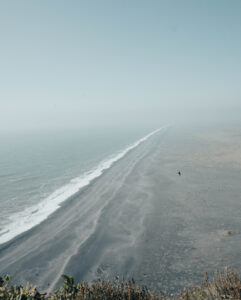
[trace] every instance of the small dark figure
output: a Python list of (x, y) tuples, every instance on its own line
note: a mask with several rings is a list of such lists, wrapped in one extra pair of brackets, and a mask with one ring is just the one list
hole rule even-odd
[(179, 171), (176, 173), (180, 176), (181, 176), (181, 172)]

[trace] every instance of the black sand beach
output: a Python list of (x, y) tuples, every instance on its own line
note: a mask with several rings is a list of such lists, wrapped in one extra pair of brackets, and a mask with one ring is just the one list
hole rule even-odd
[[(134, 277), (138, 284), (144, 284), (153, 289), (160, 290), (177, 291), (201, 282), (205, 271), (212, 272), (230, 265), (236, 272), (241, 273), (241, 160), (241, 131), (234, 129), (185, 128), (171, 127), (167, 130), (156, 134), (129, 153), (77, 195), (64, 203), (62, 207), (41, 224), (0, 247), (0, 272), (11, 274), (12, 282), (23, 284), (27, 281), (38, 285), (41, 290), (52, 290), (57, 287), (62, 273), (72, 275), (77, 280), (91, 281), (99, 278), (112, 279), (116, 276)], [(182, 171), (182, 176), (178, 176), (177, 170)]]

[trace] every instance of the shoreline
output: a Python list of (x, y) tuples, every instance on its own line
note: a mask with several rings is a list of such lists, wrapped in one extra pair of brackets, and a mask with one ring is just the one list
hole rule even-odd
[[(134, 277), (137, 283), (145, 284), (154, 289), (162, 288), (172, 292), (200, 283), (205, 271), (211, 272), (229, 265), (240, 273), (241, 267), (240, 259), (241, 235), (240, 207), (239, 201), (241, 169), (232, 167), (231, 163), (221, 166), (214, 161), (210, 167), (210, 161), (200, 160), (196, 158), (206, 151), (210, 151), (209, 158), (217, 152), (211, 150), (212, 138), (204, 141), (200, 136), (200, 132), (173, 128), (164, 133), (160, 132), (131, 151), (85, 189), (68, 201), (62, 204), (60, 209), (39, 225), (4, 245), (0, 245), (0, 272), (9, 273), (17, 284), (29, 281), (44, 290), (52, 290), (58, 286), (61, 273), (67, 273), (79, 281), (85, 280), (89, 282), (100, 278), (109, 279), (117, 276)], [(182, 177), (176, 175), (177, 170), (182, 170)], [(224, 235), (228, 229), (231, 235)], [(207, 138), (207, 133), (203, 133)]]
[(86, 172), (77, 177), (70, 180), (70, 182), (65, 185), (60, 187), (55, 191), (48, 196), (39, 203), (27, 208), (23, 212), (18, 212), (10, 216), (11, 221), (8, 227), (0, 230), (0, 245), (4, 244), (25, 232), (39, 225), (58, 209), (60, 208), (61, 204), (67, 201), (72, 197), (81, 192), (83, 188), (88, 186), (91, 182), (99, 177), (115, 163), (126, 156), (130, 151), (134, 149), (154, 135), (161, 131), (165, 130), (169, 126), (164, 126), (151, 132), (130, 145), (107, 158), (99, 162), (98, 165)]

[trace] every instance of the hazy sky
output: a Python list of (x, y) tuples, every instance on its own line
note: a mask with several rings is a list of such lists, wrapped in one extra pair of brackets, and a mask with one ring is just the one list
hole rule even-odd
[(166, 121), (221, 118), (228, 120), (241, 118), (241, 0), (103, 0), (61, 0), (21, 1), (1, 0), (0, 6), (0, 130), (21, 130), (43, 128), (90, 126), (94, 124), (102, 126), (114, 124), (152, 124), (156, 127)]

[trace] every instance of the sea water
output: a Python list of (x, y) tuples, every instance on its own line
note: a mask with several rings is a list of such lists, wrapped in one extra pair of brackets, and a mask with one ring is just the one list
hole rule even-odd
[(151, 131), (146, 129), (124, 130), (103, 130), (94, 129), (90, 130), (74, 130), (51, 132), (44, 132), (20, 134), (1, 134), (0, 141), (0, 244), (7, 242), (16, 236), (30, 229), (43, 221), (51, 214), (58, 209), (63, 201), (67, 201), (70, 197), (79, 192), (83, 187), (88, 185), (92, 180), (100, 176), (107, 169), (133, 149), (157, 132), (158, 130)]

